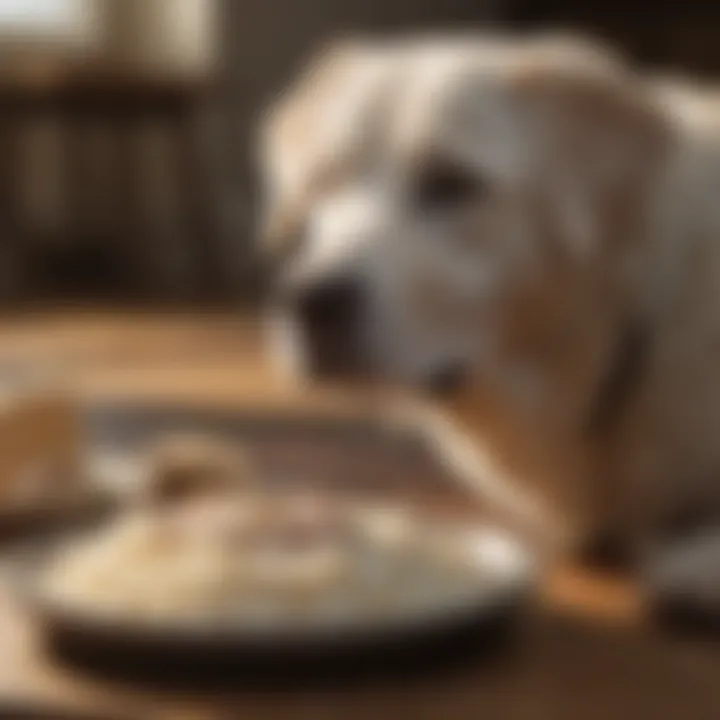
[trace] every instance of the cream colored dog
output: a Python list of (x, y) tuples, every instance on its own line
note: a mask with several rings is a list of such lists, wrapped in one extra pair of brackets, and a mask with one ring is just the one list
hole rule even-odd
[(451, 423), (463, 425), (476, 447), (456, 447), (458, 462), (471, 475), (489, 458), (505, 476), (477, 477), (481, 489), (528, 527), (533, 512), (540, 534), (571, 546), (608, 530), (634, 550), (663, 544), (682, 519), (711, 521), (720, 507), (720, 147), (720, 139), (708, 117), (712, 102), (696, 100), (693, 90), (646, 82), (610, 53), (583, 42), (558, 39), (422, 38), (340, 44), (325, 51), (267, 116), (261, 145), (266, 197), (267, 243), (282, 268), (282, 299), (303, 371), (320, 377), (375, 378), (407, 387), (430, 388)]

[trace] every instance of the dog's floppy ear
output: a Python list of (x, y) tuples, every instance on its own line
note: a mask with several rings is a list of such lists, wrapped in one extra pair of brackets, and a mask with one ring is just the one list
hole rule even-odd
[(513, 79), (513, 86), (524, 106), (539, 121), (534, 125), (541, 133), (539, 167), (545, 192), (554, 194), (553, 203), (564, 217), (566, 239), (575, 250), (591, 253), (605, 243), (622, 242), (624, 237), (633, 233), (632, 222), (639, 222), (653, 182), (667, 156), (672, 136), (670, 122), (634, 74), (613, 56), (605, 56), (595, 48), (590, 52), (568, 46), (552, 52), (540, 53), (518, 67)]
[(303, 149), (321, 113), (325, 110), (325, 100), (343, 80), (348, 70), (355, 62), (359, 51), (358, 44), (351, 40), (337, 40), (326, 45), (314, 55), (298, 77), (271, 102), (260, 119), (258, 144), (260, 164), (264, 167), (274, 171), (278, 156), (293, 156)]
[(260, 231), (264, 255), (281, 254), (298, 234), (297, 227), (303, 218), (307, 198), (299, 195), (310, 191), (302, 179), (307, 170), (307, 156), (314, 154), (313, 143), (317, 136), (316, 128), (326, 107), (326, 101), (354, 63), (358, 52), (358, 43), (350, 38), (329, 42), (315, 53), (298, 78), (269, 105), (260, 120), (257, 144), (257, 158), (261, 175), (263, 207)]

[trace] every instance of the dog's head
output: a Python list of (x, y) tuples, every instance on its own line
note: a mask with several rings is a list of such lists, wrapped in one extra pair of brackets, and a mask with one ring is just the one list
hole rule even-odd
[(328, 49), (265, 119), (261, 146), (265, 188), (265, 245), (279, 267), (278, 303), (283, 309), (282, 332), (291, 334), (305, 370), (316, 375), (378, 376), (410, 384), (445, 384), (481, 367), (489, 368), (513, 348), (521, 355), (533, 344), (558, 344), (574, 325), (576, 312), (594, 312), (611, 305), (623, 259), (637, 242), (649, 180), (657, 171), (666, 129), (620, 61), (590, 45), (556, 40), (456, 40), (349, 43)]

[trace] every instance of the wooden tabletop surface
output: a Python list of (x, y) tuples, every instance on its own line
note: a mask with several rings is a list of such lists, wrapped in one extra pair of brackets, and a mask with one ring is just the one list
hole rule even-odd
[[(422, 683), (316, 693), (231, 692), (209, 693), (176, 688), (161, 690), (94, 678), (72, 671), (46, 656), (36, 630), (7, 594), (0, 592), (0, 717), (15, 717), (13, 703), (96, 712), (100, 717), (201, 719), (286, 717), (291, 718), (382, 718), (401, 713), (408, 718), (488, 718), (534, 720), (577, 720), (637, 718), (656, 720), (720, 719), (720, 641), (668, 636), (645, 619), (638, 594), (630, 581), (578, 567), (562, 568), (547, 582), (537, 612), (527, 622), (512, 652), (495, 661)], [(57, 312), (8, 318), (0, 324), (0, 378), (31, 370), (37, 376), (64, 381), (87, 399), (127, 398), (188, 400), (231, 405), (296, 402), (289, 389), (278, 387), (260, 358), (258, 333), (253, 323), (230, 316)]]

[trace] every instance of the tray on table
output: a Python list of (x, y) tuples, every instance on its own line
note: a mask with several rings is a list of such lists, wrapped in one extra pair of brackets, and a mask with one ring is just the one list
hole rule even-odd
[[(87, 408), (85, 416), (89, 442), (96, 452), (131, 456), (157, 438), (172, 433), (205, 433), (241, 443), (251, 455), (257, 475), (274, 488), (309, 488), (395, 502), (412, 503), (457, 520), (483, 522), (482, 507), (454, 480), (424, 431), (408, 423), (391, 422), (376, 415), (283, 413), (273, 410), (230, 410), (192, 406), (124, 405)], [(337, 673), (392, 672), (436, 663), (493, 644), (488, 641), (505, 636), (528, 593), (527, 583), (518, 583), (488, 602), (482, 600), (460, 612), (444, 613), (424, 621), (360, 634), (331, 633), (316, 637), (279, 639), (229, 632), (175, 632), (114, 624), (95, 618), (84, 618), (53, 603), (32, 590), (33, 583), (17, 583), (23, 587), (23, 600), (42, 628), (50, 649), (64, 658), (88, 667), (132, 668), (137, 673), (191, 672), (197, 677), (205, 668), (213, 676), (230, 671), (255, 680), (268, 677), (274, 682), (308, 676), (327, 678)], [(31, 553), (23, 571), (31, 578), (38, 559)]]

